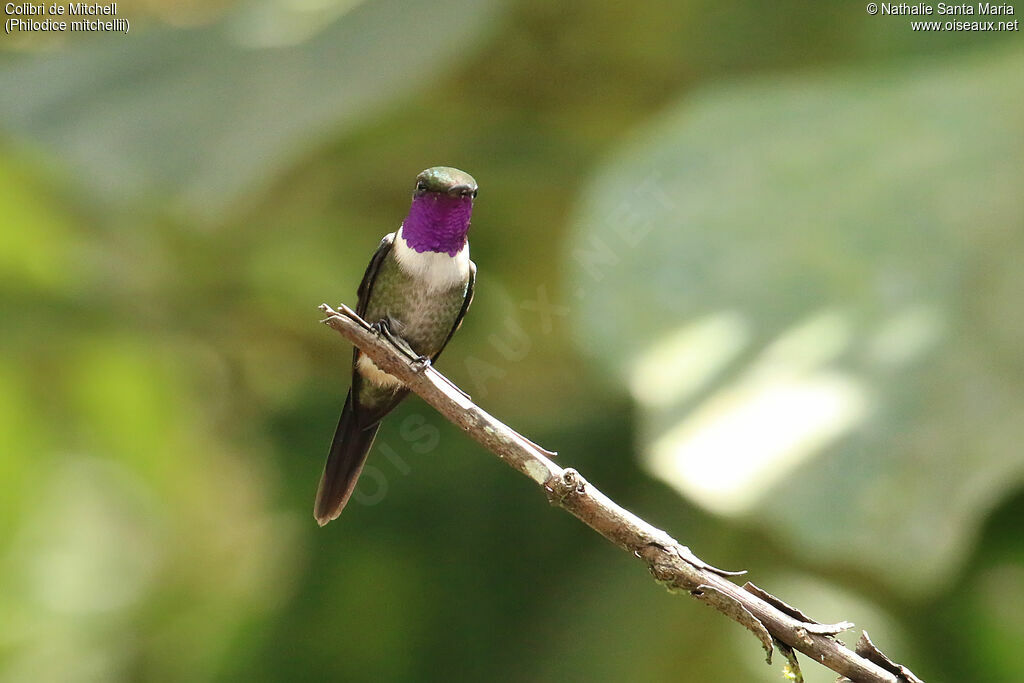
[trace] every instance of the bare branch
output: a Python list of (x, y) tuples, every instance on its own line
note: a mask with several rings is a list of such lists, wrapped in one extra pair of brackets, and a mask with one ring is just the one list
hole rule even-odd
[[(864, 634), (861, 644), (854, 653), (834, 636), (853, 625), (847, 622), (825, 626), (752, 584), (741, 587), (726, 578), (743, 572), (725, 572), (704, 562), (669, 535), (614, 503), (573, 469), (557, 466), (550, 458), (551, 454), (475, 405), (469, 396), (431, 367), (425, 367), (410, 360), (344, 304), (336, 311), (324, 303), (320, 308), (329, 316), (323, 321), (368, 355), (378, 367), (398, 378), (445, 417), (509, 465), (542, 487), (551, 503), (566, 510), (613, 543), (641, 559), (657, 581), (672, 591), (686, 592), (748, 628), (758, 637), (771, 662), (774, 641), (799, 652), (856, 683), (921, 683), (908, 669), (892, 662), (873, 646)], [(795, 663), (795, 655), (784, 650), (788, 662)]]

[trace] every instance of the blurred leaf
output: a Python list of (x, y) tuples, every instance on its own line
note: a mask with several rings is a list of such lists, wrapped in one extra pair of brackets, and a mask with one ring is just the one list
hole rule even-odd
[[(927, 634), (932, 649), (940, 654), (946, 652), (952, 639), (963, 641), (947, 662), (936, 662), (935, 671), (940, 672), (949, 680), (1017, 680), (1020, 672), (1019, 652), (1024, 641), (1024, 615), (1017, 608), (1024, 600), (1024, 536), (1020, 532), (1020, 521), (1024, 516), (1024, 492), (1020, 492), (993, 513), (988, 521), (972, 567), (943, 597), (943, 601), (931, 608), (914, 614), (919, 632)], [(917, 674), (930, 681), (939, 678), (923, 668)]]
[(11, 358), (8, 351), (8, 357), (0, 361), (0, 453), (5, 454), (0, 459), (0, 479), (6, 483), (7, 491), (0, 499), (0, 533), (7, 537), (18, 521), (17, 514), (24, 501), (32, 498), (32, 489), (42, 478), (39, 465), (31, 456), (41, 452), (48, 444), (49, 429), (47, 424), (33, 410), (26, 398), (30, 384), (19, 358)]
[(36, 288), (51, 290), (65, 284), (71, 272), (67, 256), (72, 227), (65, 217), (46, 202), (45, 193), (39, 191), (11, 158), (0, 158), (0, 213), (3, 217), (3, 224), (0, 228), (0, 283), (13, 289)]
[(961, 632), (970, 643), (969, 651), (973, 656), (974, 661), (970, 662), (979, 673), (988, 668), (995, 677), (1005, 676), (1010, 680), (1019, 670), (1019, 649), (1024, 640), (1024, 615), (1013, 607), (1021, 605), (1024, 598), (1024, 566), (1017, 557), (1015, 562), (1009, 562), (985, 569), (968, 588), (965, 602), (968, 607), (962, 612)]
[(630, 388), (642, 411), (644, 460), (653, 472), (705, 508), (724, 514), (750, 516), (817, 562), (853, 563), (909, 591), (931, 591), (956, 568), (983, 515), (1022, 480), (1024, 322), (1019, 314), (1024, 252), (1024, 55), (1006, 51), (910, 68), (770, 79), (703, 91), (681, 104), (607, 165), (589, 186), (576, 222), (569, 291), (580, 299), (576, 328), (581, 345)]
[[(278, 33), (268, 33), (266, 16), (249, 9), (218, 25), (192, 30), (155, 29), (116, 40), (82, 42), (58, 53), (14, 59), (0, 69), (0, 89), (18, 96), (0, 99), (0, 126), (43, 144), (67, 162), (84, 187), (108, 200), (138, 199), (141, 195), (172, 196), (173, 202), (204, 217), (215, 216), (239, 196), (268, 181), (326, 131), (360, 122), (373, 110), (425, 83), (466, 53), (500, 5), (499, 0), (379, 0), (359, 4), (325, 27), (289, 24)], [(425, 121), (422, 128), (445, 136), (444, 126)], [(304, 41), (281, 45), (289, 39)]]

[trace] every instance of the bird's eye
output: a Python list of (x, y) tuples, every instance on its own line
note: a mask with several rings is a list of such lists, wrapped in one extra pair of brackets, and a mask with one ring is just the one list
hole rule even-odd
[(472, 197), (475, 198), (477, 197), (478, 191), (479, 190), (474, 190), (472, 193)]
[(421, 193), (426, 191), (427, 190), (427, 186), (425, 182), (421, 181), (419, 181), (416, 186), (416, 190)]

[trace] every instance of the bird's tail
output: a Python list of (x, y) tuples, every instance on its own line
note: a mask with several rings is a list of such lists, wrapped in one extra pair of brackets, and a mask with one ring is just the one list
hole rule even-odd
[(321, 527), (339, 516), (353, 491), (379, 427), (379, 422), (375, 422), (366, 428), (361, 428), (357, 416), (358, 407), (354, 405), (352, 391), (350, 390), (342, 412), (316, 496), (314, 516)]

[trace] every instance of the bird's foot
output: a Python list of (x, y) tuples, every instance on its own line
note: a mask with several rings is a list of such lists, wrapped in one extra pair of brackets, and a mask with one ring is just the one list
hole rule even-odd
[(404, 352), (405, 350), (403, 347), (404, 341), (391, 330), (391, 324), (388, 319), (383, 318), (370, 324), (374, 332)]
[(428, 356), (420, 355), (413, 359), (411, 363), (413, 370), (417, 373), (421, 373), (423, 372), (432, 365), (432, 359)]
[[(394, 346), (413, 363), (419, 362), (424, 357), (414, 351), (410, 346), (407, 341), (393, 332), (388, 319), (382, 319), (370, 325), (381, 337), (388, 341)], [(429, 362), (429, 358), (425, 359)]]

